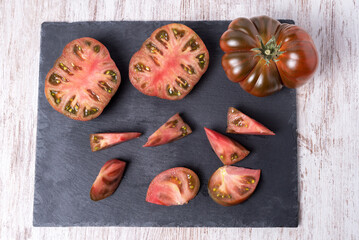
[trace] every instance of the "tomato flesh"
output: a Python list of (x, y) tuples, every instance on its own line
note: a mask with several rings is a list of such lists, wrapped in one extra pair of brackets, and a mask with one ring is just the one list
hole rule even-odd
[(179, 113), (177, 113), (173, 116), (164, 124), (149, 137), (147, 143), (142, 147), (152, 147), (166, 144), (182, 138), (192, 133), (192, 131), (189, 125), (183, 121), (184, 120), (180, 117)]
[(132, 139), (137, 138), (142, 135), (142, 133), (136, 132), (126, 132), (124, 133), (106, 133), (90, 134), (90, 144), (92, 152), (93, 152), (108, 148), (121, 143)]
[(283, 85), (290, 88), (295, 88), (300, 86), (307, 82), (313, 75), (318, 65), (318, 56), (316, 48), (313, 41), (307, 32), (297, 26), (284, 23), (282, 24), (276, 20), (266, 16), (260, 16), (249, 19), (247, 18), (238, 18), (232, 21), (229, 26), (227, 31), (221, 36), (220, 43), (220, 47), (225, 53), (222, 59), (222, 65), (228, 78), (232, 81), (240, 84), (243, 89), (252, 95), (262, 97), (270, 95), (280, 90)]
[(59, 112), (72, 119), (83, 121), (87, 121), (99, 116), (117, 90), (121, 82), (121, 78), (120, 73), (114, 62), (111, 58), (109, 52), (105, 46), (95, 39), (86, 37), (74, 40), (67, 44), (63, 50), (62, 54), (56, 61), (53, 67), (48, 73), (45, 80), (45, 95), (51, 106)]
[(113, 159), (108, 161), (104, 164), (94, 182), (90, 191), (90, 198), (94, 201), (98, 201), (108, 197), (114, 193), (118, 187), (122, 178), (125, 169), (126, 163), (117, 159)]
[(179, 100), (186, 96), (193, 88), (207, 69), (209, 60), (209, 53), (204, 43), (198, 35), (191, 29), (183, 24), (175, 23), (163, 26), (155, 30), (152, 34), (143, 44), (139, 51), (132, 56), (129, 66), (129, 74), (130, 80), (134, 87), (143, 93), (150, 96), (156, 96), (160, 98), (171, 100)]
[(232, 107), (231, 106), (228, 110), (227, 119), (227, 128), (226, 132), (229, 133), (241, 134), (262, 135), (274, 135), (276, 134), (264, 126), (260, 123), (244, 114), (238, 110)]
[(175, 167), (177, 168), (172, 168), (158, 174), (152, 181), (149, 186), (146, 197), (147, 202), (159, 205), (169, 206), (174, 205), (181, 205), (186, 204), (197, 195), (199, 189), (200, 183), (199, 179), (196, 173), (191, 170), (187, 168), (181, 167)]
[(257, 186), (258, 182), (260, 178), (260, 174), (261, 170), (255, 170), (232, 166), (223, 166), (216, 170), (211, 177), (208, 184), (208, 192), (211, 198), (217, 203), (224, 206), (231, 206), (236, 205), (248, 199), (253, 193)]
[(207, 128), (204, 128), (208, 139), (213, 149), (220, 160), (226, 165), (230, 165), (235, 163), (245, 158), (250, 152), (240, 144), (232, 139), (229, 138), (217, 132)]

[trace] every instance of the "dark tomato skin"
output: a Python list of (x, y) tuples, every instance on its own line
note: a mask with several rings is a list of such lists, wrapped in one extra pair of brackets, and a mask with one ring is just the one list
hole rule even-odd
[(196, 173), (191, 170), (187, 168), (181, 167), (175, 167), (162, 172), (155, 177), (150, 184), (147, 192), (146, 199), (147, 202), (159, 205), (168, 206), (177, 205), (181, 205), (186, 204), (197, 195), (200, 186), (200, 182), (198, 177)]
[[(267, 16), (260, 16), (252, 18), (238, 18), (232, 21), (227, 30), (222, 36), (220, 40), (220, 47), (225, 53), (222, 59), (222, 65), (227, 76), (233, 82), (239, 83), (242, 88), (252, 95), (262, 97), (270, 95), (280, 90), (284, 86), (291, 88), (296, 88), (301, 86), (307, 82), (313, 76), (318, 64), (318, 54), (313, 41), (308, 33), (300, 27), (280, 22)], [(261, 56), (256, 56), (258, 52), (253, 50), (257, 48), (261, 48), (261, 44), (258, 37), (259, 35), (265, 45), (272, 37), (275, 37), (275, 42), (281, 54), (275, 54), (276, 58), (268, 62)]]
[(213, 201), (221, 205), (226, 206), (232, 206), (241, 203), (246, 200), (252, 195), (256, 188), (260, 178), (260, 174), (261, 170), (257, 170), (225, 165), (216, 170), (211, 177), (208, 184), (208, 192)]

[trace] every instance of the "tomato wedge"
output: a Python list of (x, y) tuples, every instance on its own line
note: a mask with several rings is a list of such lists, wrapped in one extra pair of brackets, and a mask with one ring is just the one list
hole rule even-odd
[(176, 205), (181, 205), (186, 204), (197, 195), (199, 189), (200, 183), (198, 176), (191, 170), (187, 168), (181, 167), (175, 167), (177, 168), (172, 168), (160, 173), (154, 178), (150, 184), (147, 192), (146, 201), (150, 203), (167, 206)]
[(184, 98), (194, 87), (208, 68), (209, 58), (209, 53), (204, 43), (198, 35), (190, 28), (182, 24), (173, 23), (161, 27), (155, 30), (148, 39), (144, 42), (139, 51), (132, 56), (129, 66), (129, 78), (134, 87), (144, 94), (170, 100), (178, 100)]
[(227, 128), (226, 132), (229, 133), (241, 134), (262, 135), (274, 135), (276, 134), (264, 126), (260, 123), (244, 114), (238, 110), (232, 107), (231, 106), (228, 110), (227, 119)]
[(126, 163), (117, 159), (113, 159), (106, 162), (101, 169), (95, 181), (94, 182), (90, 191), (90, 198), (94, 201), (98, 201), (108, 197), (114, 193), (118, 187), (122, 178), (125, 169)]
[(192, 133), (192, 131), (188, 124), (184, 122), (182, 118), (179, 115), (179, 113), (177, 113), (173, 116), (164, 124), (149, 137), (147, 143), (142, 147), (152, 147), (166, 144), (182, 138)]
[(216, 170), (209, 180), (208, 187), (208, 192), (211, 198), (217, 203), (224, 206), (232, 206), (240, 203), (244, 201), (250, 197), (253, 193), (257, 186), (258, 182), (260, 178), (260, 174), (261, 170), (255, 170), (232, 166), (223, 166)]
[(124, 133), (106, 133), (90, 134), (90, 144), (92, 152), (93, 152), (108, 148), (120, 143), (136, 138), (137, 138), (142, 135), (142, 133), (136, 132), (126, 132)]
[(206, 128), (204, 128), (208, 139), (213, 149), (217, 155), (220, 160), (226, 165), (230, 165), (235, 163), (245, 158), (250, 152), (240, 144), (237, 142), (213, 130)]
[(45, 80), (45, 96), (52, 107), (59, 112), (72, 119), (83, 121), (87, 121), (98, 117), (109, 102), (117, 90), (121, 82), (121, 78), (120, 73), (114, 62), (111, 58), (110, 53), (104, 45), (95, 39), (87, 37), (74, 40), (67, 44), (63, 50), (62, 54), (56, 61), (53, 67), (48, 73)]

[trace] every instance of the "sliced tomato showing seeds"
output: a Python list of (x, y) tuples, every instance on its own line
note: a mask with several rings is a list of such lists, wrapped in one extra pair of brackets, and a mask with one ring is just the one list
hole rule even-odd
[(229, 133), (242, 134), (263, 135), (274, 135), (276, 134), (264, 126), (260, 123), (244, 114), (238, 110), (232, 107), (231, 106), (228, 110), (227, 119), (227, 128), (226, 132)]
[(166, 144), (182, 138), (192, 133), (192, 131), (188, 124), (184, 122), (182, 118), (180, 117), (179, 113), (177, 113), (173, 116), (164, 124), (149, 137), (147, 143), (142, 147), (152, 147)]
[(122, 178), (125, 169), (126, 163), (122, 161), (115, 159), (107, 161), (101, 169), (95, 181), (94, 182), (90, 191), (90, 198), (94, 201), (98, 201), (108, 197), (114, 193), (118, 187)]
[(142, 135), (142, 133), (136, 132), (125, 132), (123, 133), (106, 133), (90, 134), (90, 144), (92, 152), (93, 152), (108, 148), (115, 145), (132, 139), (137, 138)]
[(53, 67), (48, 73), (45, 80), (45, 95), (50, 104), (54, 109), (68, 117), (76, 120), (87, 121), (99, 116), (119, 87), (121, 80), (120, 72), (111, 58), (109, 52), (105, 46), (95, 39), (86, 37), (74, 40), (67, 44), (63, 50), (62, 54), (56, 61)]
[(230, 165), (235, 163), (245, 158), (250, 152), (240, 144), (232, 139), (229, 138), (213, 130), (206, 128), (204, 128), (208, 139), (213, 149), (220, 160), (226, 165)]
[(160, 27), (155, 30), (152, 34), (143, 44), (139, 51), (132, 56), (129, 67), (129, 74), (130, 80), (134, 87), (144, 94), (170, 100), (179, 100), (186, 96), (193, 88), (208, 68), (209, 54), (207, 49), (204, 43), (198, 35), (190, 28), (182, 24), (174, 23)]
[(150, 203), (161, 205), (169, 206), (174, 205), (182, 205), (187, 203), (197, 195), (199, 189), (200, 183), (198, 176), (191, 170), (187, 168), (181, 167), (175, 167), (177, 168), (172, 168), (158, 174), (152, 181), (149, 186), (146, 197), (146, 201)]
[(223, 166), (216, 170), (211, 177), (208, 184), (208, 192), (211, 198), (217, 203), (224, 206), (232, 206), (240, 203), (248, 199), (253, 193), (257, 186), (258, 182), (260, 178), (260, 174), (261, 170), (255, 170), (244, 168), (232, 166)]

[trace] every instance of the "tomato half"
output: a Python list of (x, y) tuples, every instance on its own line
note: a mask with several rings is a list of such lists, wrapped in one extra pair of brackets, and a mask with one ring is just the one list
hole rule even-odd
[(187, 168), (181, 167), (175, 167), (177, 168), (172, 168), (160, 173), (154, 178), (150, 184), (147, 192), (146, 201), (150, 203), (161, 205), (169, 206), (174, 205), (182, 205), (187, 203), (197, 195), (199, 189), (200, 183), (198, 176), (191, 170)]
[(232, 166), (223, 166), (216, 170), (209, 180), (208, 187), (208, 192), (211, 198), (217, 203), (224, 206), (232, 206), (240, 203), (244, 201), (250, 197), (256, 188), (260, 178), (260, 174), (261, 170), (255, 170)]
[(45, 80), (45, 95), (50, 104), (54, 109), (68, 117), (76, 120), (87, 121), (99, 116), (119, 87), (121, 80), (120, 72), (111, 58), (109, 52), (105, 46), (95, 39), (86, 37), (74, 40), (67, 44), (63, 50), (62, 54), (56, 61), (53, 67), (48, 73)]
[(137, 138), (142, 135), (142, 133), (136, 132), (126, 132), (124, 133), (104, 133), (90, 134), (90, 144), (92, 152), (93, 152), (108, 148), (115, 145), (132, 139)]
[(149, 137), (147, 143), (142, 147), (152, 147), (166, 144), (182, 138), (192, 133), (192, 131), (189, 125), (183, 121), (184, 120), (180, 117), (179, 113), (177, 113), (173, 116), (164, 124)]
[(113, 159), (108, 161), (104, 164), (94, 182), (90, 191), (90, 198), (94, 201), (98, 201), (108, 197), (114, 193), (118, 187), (122, 178), (125, 169), (126, 163), (117, 159)]
[(229, 138), (217, 132), (207, 128), (204, 128), (208, 139), (213, 149), (220, 160), (226, 165), (230, 165), (235, 163), (245, 158), (250, 152), (240, 144), (232, 139)]
[(238, 18), (231, 22), (227, 30), (222, 36), (220, 40), (220, 46), (225, 53), (222, 59), (222, 64), (227, 76), (231, 81), (239, 83), (242, 88), (253, 95), (262, 97), (272, 94), (281, 89), (283, 85), (290, 88), (295, 88), (300, 86), (307, 82), (313, 75), (318, 65), (318, 56), (316, 48), (313, 41), (308, 33), (298, 26), (287, 24), (282, 24), (276, 20), (266, 16), (261, 16), (249, 19), (245, 18)]
[(275, 133), (270, 130), (260, 123), (255, 120), (244, 114), (238, 110), (232, 107), (231, 106), (228, 110), (227, 119), (227, 128), (226, 132), (229, 133), (241, 134), (262, 135), (275, 135)]
[(143, 93), (150, 96), (156, 96), (160, 98), (171, 100), (179, 100), (186, 96), (193, 88), (207, 69), (209, 60), (209, 53), (204, 43), (198, 35), (190, 28), (182, 24), (174, 23), (160, 27), (155, 30), (152, 34), (143, 44), (139, 51), (132, 56), (129, 66), (129, 78), (134, 87)]

